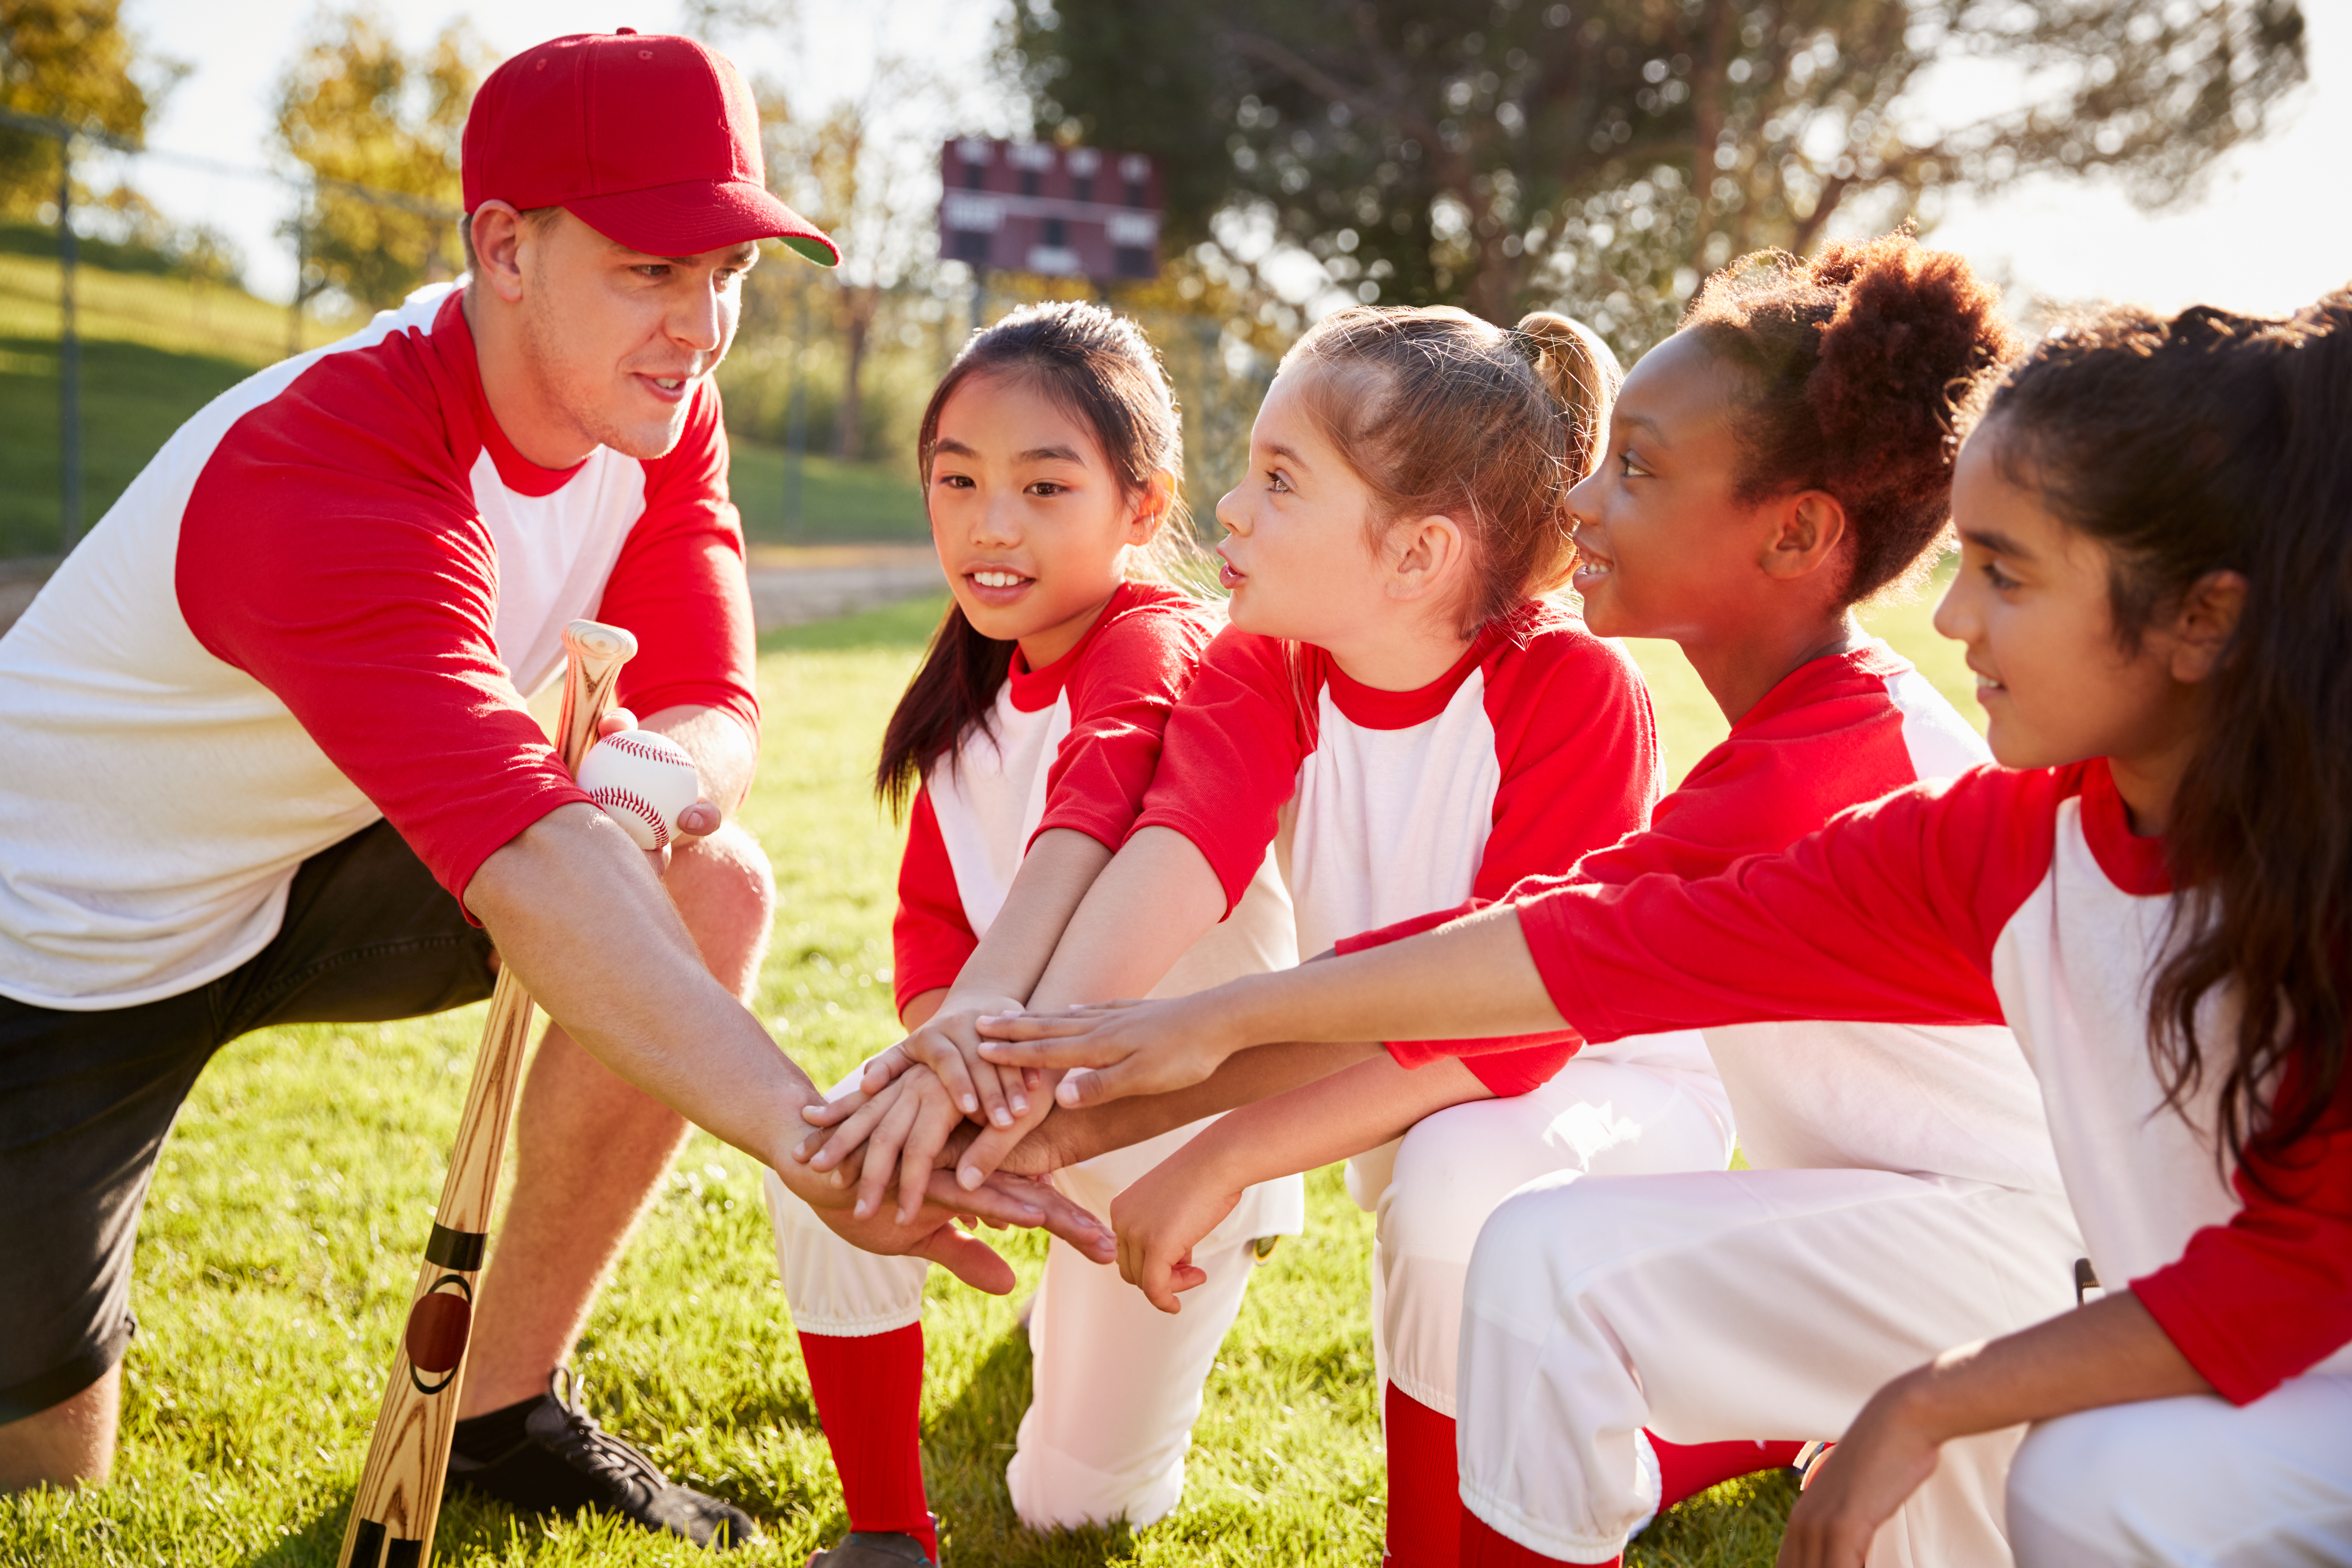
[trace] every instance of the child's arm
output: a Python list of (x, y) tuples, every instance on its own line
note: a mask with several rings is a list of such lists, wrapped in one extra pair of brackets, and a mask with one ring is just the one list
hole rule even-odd
[[(2109, 1405), (2214, 1392), (2133, 1293), (2125, 1291), (2012, 1335), (1948, 1352), (1885, 1386), (1865, 1406), (1833, 1451), (1816, 1469), (1790, 1518), (1780, 1560), (1784, 1568), (1860, 1568), (1875, 1531), (1931, 1473), (1944, 1441)], [(1119, 1246), (1123, 1269), (1129, 1248), (1123, 1229)]]
[[(859, 1093), (805, 1109), (803, 1115), (814, 1126), (834, 1126), (847, 1120), (913, 1064), (929, 1068), (963, 1113), (1004, 1127), (1029, 1109), (1023, 1072), (1003, 1074), (981, 1057), (976, 1017), (1022, 1004), (1035, 988), (1074, 913), (1113, 852), (1089, 834), (1065, 828), (1041, 832), (1025, 855), (1002, 907), (950, 987), (910, 999), (900, 1014), (908, 1035), (867, 1063)], [(918, 1001), (930, 1004), (919, 1014)]]
[(1450, 1106), (1493, 1096), (1460, 1062), (1449, 1059), (1410, 1072), (1384, 1055), (1229, 1113), (1124, 1191), (1111, 1207), (1121, 1273), (1164, 1312), (1179, 1312), (1178, 1292), (1202, 1283), (1207, 1276), (1191, 1262), (1192, 1249), (1223, 1219), (1249, 1186), (1352, 1156), (1401, 1136), (1423, 1118)]
[(1501, 904), (1394, 944), (1233, 981), (1181, 998), (1099, 1005), (1055, 1017), (1032, 1012), (988, 1019), (986, 1055), (1000, 1065), (1072, 1070), (1055, 1091), (1062, 1104), (1083, 1107), (1134, 1094), (1164, 1092), (1202, 1082), (1236, 1051), (1286, 1041), (1343, 1041), (1520, 1035), (1561, 1029), (1563, 1022), (1534, 963), (1514, 906)]

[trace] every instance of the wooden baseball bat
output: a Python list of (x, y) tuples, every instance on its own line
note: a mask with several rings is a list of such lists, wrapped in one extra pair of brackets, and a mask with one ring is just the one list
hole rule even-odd
[[(532, 1021), (533, 1004), (510, 967), (502, 966), (495, 985), (484, 1034), (433, 1227), (350, 1516), (338, 1568), (420, 1568), (429, 1558), (460, 1400), (475, 1284), (487, 1250), (490, 1216)], [(579, 619), (565, 628), (566, 679), (556, 741), (565, 768), (576, 770), (614, 699), (620, 667), (636, 652), (635, 638), (625, 630)]]

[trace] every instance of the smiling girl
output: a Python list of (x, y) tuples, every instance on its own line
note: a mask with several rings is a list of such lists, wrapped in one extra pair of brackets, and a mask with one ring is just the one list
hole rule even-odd
[[(1215, 620), (1181, 590), (1142, 576), (1169, 565), (1184, 526), (1176, 500), (1181, 431), (1159, 359), (1132, 322), (1088, 304), (1018, 310), (971, 340), (932, 396), (919, 434), (933, 538), (954, 596), (927, 656), (887, 727), (876, 783), (886, 800), (913, 807), (893, 934), (898, 1010), (919, 1049), (969, 1029), (971, 1015), (1028, 998), (1076, 904), (1125, 836), (1159, 758), (1161, 728), (1216, 628)], [(1017, 1512), (1034, 1528), (1118, 1519), (1143, 1525), (1175, 1506), (1203, 1378), (1245, 1290), (1253, 1239), (1301, 1228), (1304, 1192), (1297, 1178), (1255, 1190), (1207, 1257), (1212, 1298), (1196, 1322), (1165, 1320), (1067, 1245), (1051, 1250), (1031, 1321), (1034, 1396), (1006, 1476)], [(879, 1258), (844, 1244), (772, 1175), (767, 1182), (779, 1260), (821, 1418), (842, 1479), (852, 1535), (815, 1561), (831, 1568), (940, 1560), (919, 1459), (924, 1259)], [(1247, 883), (1236, 917), (1180, 952), (1162, 983), (1171, 994), (1295, 960), (1287, 904), (1270, 870)], [(1184, 1130), (1061, 1173), (1066, 1192), (1097, 1208), (1191, 1134)], [(986, 1063), (963, 1082), (970, 1110), (1009, 1120), (1004, 1090)], [(908, 1122), (934, 1103), (899, 1094)]]
[[(1639, 362), (1618, 396), (1603, 462), (1569, 495), (1585, 616), (1596, 632), (1675, 638), (1731, 721), (1731, 733), (1655, 810), (1648, 830), (1585, 858), (1577, 877), (1621, 883), (1652, 872), (1706, 875), (1748, 853), (1782, 850), (1844, 808), (1983, 761), (1983, 744), (1921, 675), (1856, 624), (1853, 606), (1920, 570), (1946, 526), (1954, 401), (2011, 346), (1995, 298), (1958, 257), (1895, 236), (1829, 248), (1816, 260), (1752, 256), (1707, 280), (1680, 330)], [(2021, 1325), (2010, 1304), (2065, 1305), (2080, 1243), (2064, 1202), (2033, 1078), (2006, 1030), (1814, 1022), (1707, 1030), (1752, 1172), (1675, 1177), (1677, 1218), (1652, 1201), (1642, 1248), (1730, 1251), (1733, 1217), (1755, 1220), (1780, 1256), (1843, 1249), (1857, 1274), (1900, 1271), (1924, 1347), (1948, 1343), (1949, 1313), (1983, 1334)], [(1569, 1428), (1528, 1435), (1556, 1467), (1547, 1495), (1583, 1562), (1610, 1558), (1647, 1517), (1730, 1475), (1790, 1461), (1803, 1437), (1830, 1437), (1903, 1357), (1846, 1346), (1817, 1358), (1737, 1292), (1656, 1292), (1618, 1333), (1619, 1361), (1580, 1390)], [(1123, 1264), (1159, 1291), (1218, 1190), (1230, 1194), (1276, 1163), (1325, 1156), (1352, 1078), (1457, 1054), (1472, 1068), (1495, 1041), (1401, 1040), (1372, 1065), (1241, 1110), (1128, 1193), (1116, 1209)], [(987, 1049), (1017, 1061), (1121, 1062), (1063, 1086), (1077, 1100), (1182, 1082), (1216, 1065), (1228, 1036), (1185, 1021), (1148, 1026), (1180, 1054), (1121, 1040), (1114, 1015), (1097, 1015), (1085, 1051)], [(1912, 1510), (1919, 1527), (1967, 1559), (1971, 1538), (2000, 1550), (1984, 1484), (2007, 1460), (1994, 1443)], [(1596, 1271), (1612, 1266), (1598, 1228), (1574, 1254)], [(2001, 1291), (1987, 1293), (1980, 1259), (2008, 1260)], [(1899, 1271), (1861, 1251), (1866, 1243), (1901, 1250)], [(1766, 1289), (1774, 1269), (1750, 1257), (1751, 1281)], [(1033, 1019), (1024, 1032), (1051, 1035), (1066, 1027)], [(1797, 1241), (1807, 1223), (1839, 1235)], [(1349, 952), (1400, 932), (1340, 944)]]
[[(1031, 1007), (1050, 1006), (1065, 967), (1105, 977), (1114, 949), (1143, 975), (1234, 909), (1270, 847), (1279, 842), (1303, 952), (1564, 867), (1641, 826), (1657, 793), (1657, 753), (1647, 694), (1630, 658), (1545, 594), (1563, 582), (1570, 559), (1562, 496), (1591, 467), (1616, 373), (1605, 347), (1564, 317), (1536, 315), (1507, 332), (1454, 310), (1351, 310), (1320, 322), (1287, 355), (1252, 429), (1251, 473), (1218, 507), (1232, 617), (1169, 725), (1165, 754), (1132, 833), (1070, 922)], [(1575, 1046), (1554, 1030), (1467, 1063), (1447, 1057), (1413, 1070), (1386, 1059), (1354, 1074), (1313, 1130), (1326, 1149), (1257, 1145), (1274, 1177), (1350, 1155), (1349, 1191), (1375, 1213), (1374, 1338), (1390, 1440), (1389, 1550), (1400, 1563), (1450, 1558), (1455, 1528), (1450, 1426), (1460, 1284), (1480, 1219), (1513, 1187), (1553, 1170), (1720, 1170), (1730, 1154), (1730, 1118), (1701, 1040), (1688, 1033), (1622, 1042), (1566, 1063)], [(1220, 1172), (1196, 1186), (1187, 1240), (1224, 1234), (1239, 1192)], [(1206, 1272), (1196, 1242), (1179, 1278), (1186, 1317)], [(967, 1180), (1017, 1128), (985, 1134), (966, 1155)], [(1171, 1314), (1181, 1303), (1164, 1281), (1150, 1299)]]

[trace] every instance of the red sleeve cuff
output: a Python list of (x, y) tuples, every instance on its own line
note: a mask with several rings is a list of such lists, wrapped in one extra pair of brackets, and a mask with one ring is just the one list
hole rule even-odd
[(1227, 841), (1229, 835), (1221, 834), (1214, 824), (1198, 821), (1180, 809), (1162, 807), (1145, 810), (1120, 841), (1150, 827), (1162, 827), (1180, 833), (1199, 850), (1218, 879), (1226, 899), (1225, 916), (1229, 916), (1246, 892), (1263, 862), (1265, 846), (1262, 841), (1244, 862), (1234, 854), (1234, 846)]
[(496, 802), (496, 808), (478, 818), (477, 831), (460, 839), (445, 838), (437, 847), (448, 869), (444, 882), (457, 901), (467, 922), (478, 926), (481, 924), (466, 901), (471, 880), (488, 858), (548, 814), (574, 801), (593, 806), (593, 802), (568, 778), (550, 778), (535, 793), (510, 795)]
[(1129, 815), (1120, 809), (1098, 809), (1094, 803), (1074, 799), (1045, 812), (1024, 849), (1034, 845), (1037, 837), (1049, 830), (1065, 829), (1083, 833), (1115, 853), (1128, 837)]

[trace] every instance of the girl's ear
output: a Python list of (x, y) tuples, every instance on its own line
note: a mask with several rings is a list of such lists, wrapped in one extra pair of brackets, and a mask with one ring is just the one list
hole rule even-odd
[(1160, 468), (1151, 475), (1145, 488), (1137, 496), (1129, 521), (1127, 543), (1133, 546), (1149, 545), (1165, 523), (1174, 500), (1178, 481), (1174, 472)]
[(1768, 576), (1789, 579), (1809, 576), (1842, 559), (1850, 525), (1841, 502), (1824, 491), (1809, 488), (1770, 503), (1767, 512), (1773, 524), (1765, 539), (1759, 564)]
[(2189, 589), (2166, 631), (2169, 668), (2175, 681), (2194, 685), (2210, 677), (2218, 667), (2241, 618), (2249, 589), (2246, 579), (2237, 571), (2223, 570), (2207, 573)]
[(1466, 538), (1460, 526), (1451, 517), (1438, 514), (1401, 520), (1391, 528), (1387, 548), (1396, 552), (1390, 564), (1387, 591), (1391, 599), (1406, 601), (1425, 599), (1452, 583), (1466, 553)]

